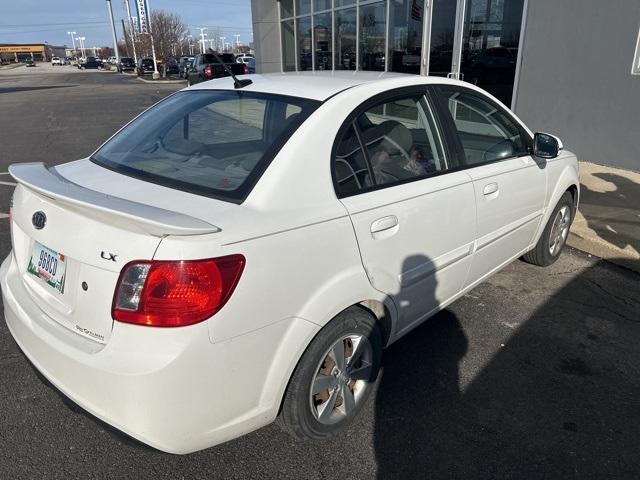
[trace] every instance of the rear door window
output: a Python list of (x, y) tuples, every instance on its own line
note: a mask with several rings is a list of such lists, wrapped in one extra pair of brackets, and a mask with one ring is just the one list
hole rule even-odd
[(260, 93), (210, 90), (194, 90), (177, 93), (145, 112), (117, 134), (91, 157), (94, 162), (125, 174), (170, 187), (239, 203), (244, 200), (275, 155), (303, 121), (319, 106), (319, 101)]
[(428, 176), (451, 168), (446, 157), (435, 118), (429, 105), (421, 94), (382, 102), (366, 110), (345, 130), (334, 151), (334, 178), (337, 194), (341, 196), (349, 196), (361, 191), (383, 186), (388, 186)]

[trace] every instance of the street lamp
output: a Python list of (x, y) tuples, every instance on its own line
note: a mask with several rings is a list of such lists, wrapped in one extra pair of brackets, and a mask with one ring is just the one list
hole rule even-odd
[(204, 27), (199, 27), (201, 40), (201, 53), (204, 53), (206, 47), (205, 46), (205, 37), (208, 35), (203, 32), (208, 28)]
[(73, 46), (73, 50), (74, 52), (73, 54), (75, 57), (76, 53), (76, 48), (74, 35), (76, 35), (76, 32), (72, 32), (68, 31), (67, 34), (71, 36)]
[(83, 36), (81, 37), (76, 37), (75, 40), (78, 40), (80, 43), (80, 47), (82, 55), (82, 57), (86, 62), (86, 56), (85, 51), (84, 40), (87, 38)]

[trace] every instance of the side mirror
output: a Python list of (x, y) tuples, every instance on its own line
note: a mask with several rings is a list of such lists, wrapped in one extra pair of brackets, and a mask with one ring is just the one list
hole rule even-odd
[(561, 140), (555, 136), (545, 133), (537, 133), (534, 135), (533, 150), (533, 154), (539, 158), (550, 159), (556, 158), (559, 154), (563, 147)]

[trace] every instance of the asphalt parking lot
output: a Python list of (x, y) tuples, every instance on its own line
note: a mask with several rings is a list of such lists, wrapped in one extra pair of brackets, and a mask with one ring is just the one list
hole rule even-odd
[[(574, 250), (567, 250), (558, 262), (546, 270), (517, 261), (385, 351), (382, 376), (375, 393), (356, 422), (333, 441), (299, 444), (271, 425), (239, 439), (187, 456), (166, 455), (129, 439), (76, 408), (40, 379), (12, 340), (3, 320), (0, 324), (0, 479), (62, 478), (162, 478), (423, 479), (540, 479), (635, 479), (640, 471), (638, 440), (640, 417), (640, 275)], [(69, 67), (0, 70), (0, 213), (6, 214), (13, 185), (6, 171), (10, 163), (40, 161), (52, 165), (85, 157), (135, 114), (181, 86), (139, 83), (134, 77), (102, 72), (80, 72)], [(8, 219), (0, 214), (0, 255), (4, 258), (11, 250)]]

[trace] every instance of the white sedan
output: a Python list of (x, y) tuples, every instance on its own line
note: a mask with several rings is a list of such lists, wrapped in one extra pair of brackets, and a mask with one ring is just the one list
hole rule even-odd
[(9, 171), (18, 183), (10, 211), (13, 249), (0, 269), (5, 318), (13, 337), (35, 367), (68, 397), (94, 415), (143, 442), (170, 453), (187, 453), (227, 441), (276, 420), (297, 438), (323, 439), (347, 425), (364, 405), (378, 374), (384, 348), (518, 257), (542, 266), (553, 264), (562, 250), (579, 201), (578, 162), (551, 134), (532, 134), (505, 106), (479, 88), (457, 81), (408, 75), (336, 73), (255, 75), (204, 82), (168, 97), (129, 123), (88, 158), (53, 167), (37, 164), (13, 164)]

